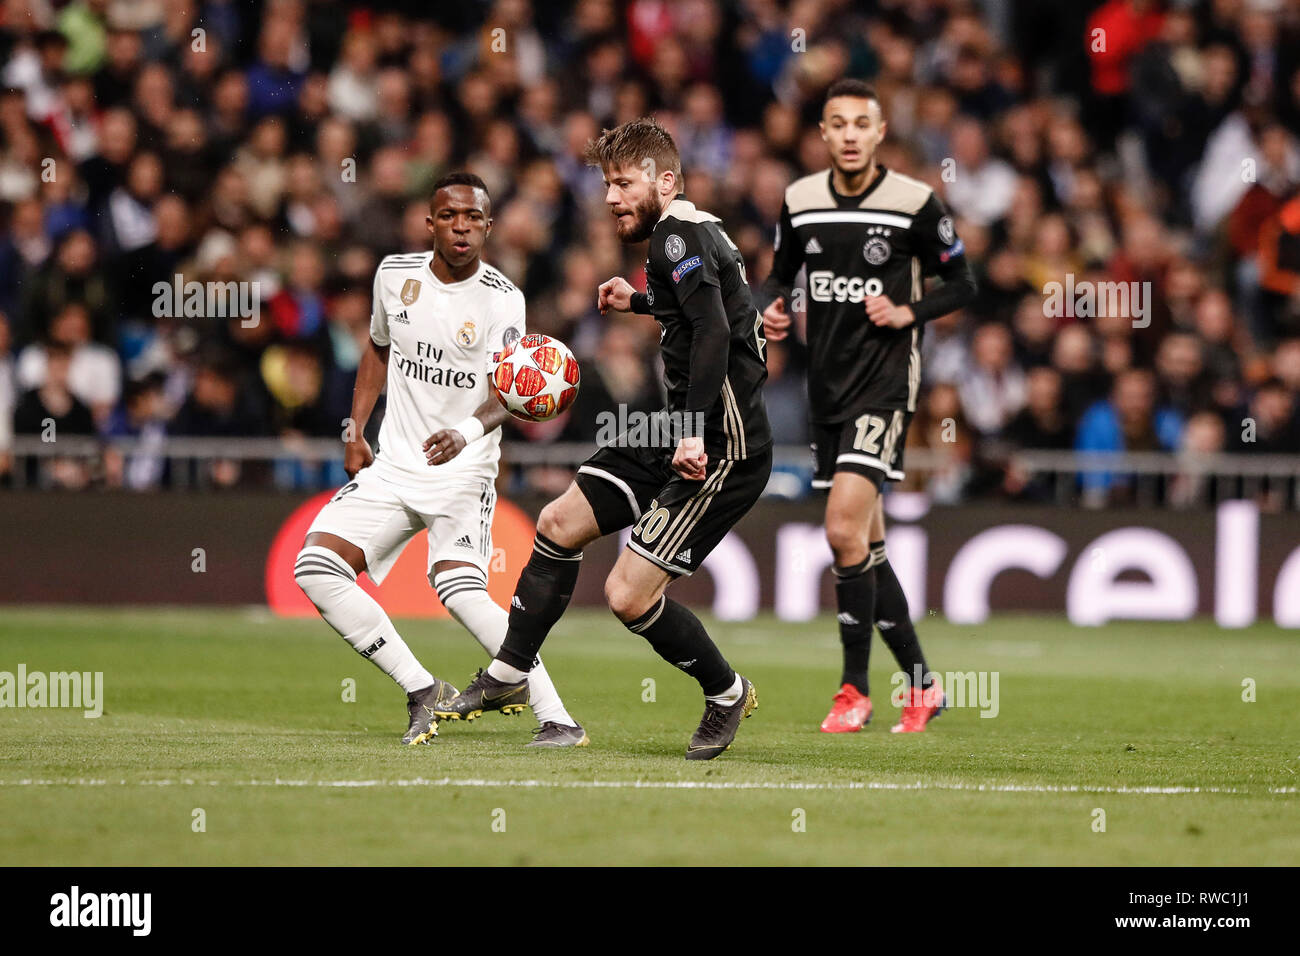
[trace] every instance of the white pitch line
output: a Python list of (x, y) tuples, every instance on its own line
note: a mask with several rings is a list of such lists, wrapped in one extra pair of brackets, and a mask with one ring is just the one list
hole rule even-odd
[[(947, 791), (1015, 793), (1171, 795), (1211, 794), (1251, 795), (1252, 791), (1228, 787), (1045, 785), (1029, 784), (978, 784), (917, 781), (910, 783), (865, 781), (833, 782), (766, 782), (615, 780), (563, 780), (455, 778), (448, 777), (431, 779), (417, 777), (412, 779), (325, 780), (285, 779), (224, 781), (220, 780), (170, 779), (141, 780), (80, 778), (54, 779), (29, 778), (0, 782), (0, 786), (207, 786), (302, 788), (313, 787), (336, 788), (415, 787), (477, 788), (709, 790), (827, 791)], [(1298, 787), (1273, 787), (1263, 791), (1271, 795), (1288, 795), (1300, 792)]]

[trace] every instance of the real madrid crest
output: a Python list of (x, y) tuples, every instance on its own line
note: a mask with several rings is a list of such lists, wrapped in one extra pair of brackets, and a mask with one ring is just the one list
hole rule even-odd
[(401, 300), (405, 306), (411, 306), (418, 298), (421, 287), (421, 281), (417, 279), (407, 279), (402, 288), (400, 295)]
[(470, 347), (475, 343), (477, 336), (475, 324), (471, 321), (466, 321), (457, 332), (456, 337), (459, 344), (464, 347)]
[(888, 227), (875, 226), (868, 229), (868, 238), (863, 249), (863, 255), (867, 262), (875, 267), (881, 265), (889, 259), (892, 253), (892, 248), (887, 238), (892, 233)]

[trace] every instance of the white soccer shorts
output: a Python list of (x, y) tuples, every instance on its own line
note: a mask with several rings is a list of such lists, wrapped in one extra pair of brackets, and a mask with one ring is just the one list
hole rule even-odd
[(416, 487), (395, 484), (376, 474), (371, 465), (340, 489), (317, 515), (307, 533), (322, 532), (336, 535), (363, 549), (370, 578), (377, 584), (383, 581), (409, 540), (423, 528), (428, 532), (428, 572), (431, 582), (435, 563), (442, 561), (466, 561), (478, 566), (487, 577), (492, 550), (491, 529), (496, 499), (493, 482), (478, 477), (462, 477), (431, 480)]

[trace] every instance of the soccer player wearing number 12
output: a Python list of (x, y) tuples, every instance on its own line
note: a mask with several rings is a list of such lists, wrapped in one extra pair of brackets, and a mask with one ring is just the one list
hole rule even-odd
[[(820, 730), (832, 733), (857, 731), (871, 719), (868, 665), (873, 620), (908, 678), (908, 688), (900, 721), (891, 728), (894, 732), (919, 732), (943, 709), (943, 691), (929, 671), (911, 622), (907, 600), (886, 556), (881, 485), (904, 478), (902, 457), (907, 427), (916, 408), (920, 379), (920, 347), (924, 323), (962, 307), (974, 297), (977, 289), (950, 215), (928, 185), (880, 166), (874, 155), (887, 130), (878, 96), (862, 81), (846, 79), (835, 82), (827, 92), (820, 129), (831, 155), (831, 169), (801, 178), (788, 187), (775, 242), (774, 264), (764, 290), (775, 297), (764, 313), (765, 334), (773, 342), (786, 337), (791, 322), (784, 307), (801, 267), (807, 270), (807, 330), (815, 487), (829, 490), (824, 527), (834, 560), (839, 630), (844, 656), (841, 686)], [(922, 283), (931, 274), (942, 281), (927, 293)]]

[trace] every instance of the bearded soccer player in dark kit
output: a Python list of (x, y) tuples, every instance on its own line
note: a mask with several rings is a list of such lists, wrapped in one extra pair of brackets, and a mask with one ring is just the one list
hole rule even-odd
[[(880, 100), (864, 82), (846, 78), (828, 89), (820, 129), (831, 156), (831, 168), (799, 179), (788, 187), (776, 235), (773, 268), (764, 289), (774, 299), (764, 312), (765, 334), (774, 342), (786, 337), (792, 322), (786, 307), (800, 269), (806, 270), (808, 369), (816, 487), (829, 490), (824, 523), (834, 562), (839, 630), (844, 655), (841, 685), (820, 730), (830, 733), (857, 732), (871, 719), (868, 667), (873, 620), (908, 680), (903, 712), (893, 732), (921, 732), (945, 705), (942, 687), (930, 673), (912, 624), (905, 594), (886, 556), (881, 486), (904, 478), (902, 457), (906, 433), (918, 400), (923, 323), (963, 307), (974, 298), (977, 288), (949, 213), (928, 185), (879, 165), (875, 153), (886, 132)], [(942, 281), (927, 293), (923, 280), (932, 274)]]
[(649, 241), (646, 294), (639, 293), (621, 276), (608, 280), (597, 290), (600, 310), (652, 314), (660, 325), (667, 407), (669, 442), (647, 441), (630, 430), (586, 460), (570, 488), (541, 512), (533, 552), (514, 593), (508, 635), (494, 662), (438, 715), (471, 718), (484, 711), (516, 706), (527, 700), (527, 677), (539, 648), (566, 608), (576, 580), (585, 544), (632, 525), (631, 539), (605, 583), (607, 603), (627, 628), (645, 637), (659, 655), (698, 681), (705, 697), (705, 713), (686, 750), (686, 759), (712, 759), (727, 749), (758, 701), (752, 683), (732, 669), (693, 612), (664, 594), (672, 580), (692, 573), (764, 492), (771, 469), (771, 436), (761, 390), (767, 374), (761, 316), (753, 304), (741, 256), (716, 217), (697, 209), (683, 195), (680, 155), (669, 133), (653, 119), (639, 119), (605, 132), (587, 148), (587, 162), (602, 169), (619, 239), (628, 244)]

